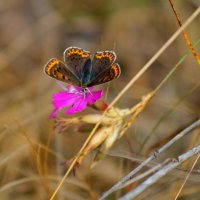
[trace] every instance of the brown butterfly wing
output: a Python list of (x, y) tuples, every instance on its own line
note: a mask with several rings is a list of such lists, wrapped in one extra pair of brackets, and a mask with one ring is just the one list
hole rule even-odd
[(53, 78), (57, 79), (57, 80), (72, 84), (76, 85), (80, 85), (81, 84), (79, 79), (66, 67), (64, 63), (55, 58), (51, 58), (45, 66), (45, 73)]
[(88, 87), (101, 84), (111, 81), (114, 79), (118, 78), (120, 76), (121, 72), (121, 71), (120, 67), (118, 63), (115, 63), (110, 66), (110, 67), (106, 69), (102, 72), (88, 84), (87, 85)]
[(90, 52), (88, 51), (83, 50), (82, 48), (74, 47), (68, 47), (64, 52), (64, 62), (65, 62), (67, 66), (70, 70), (74, 74), (83, 82), (84, 82), (83, 77), (84, 79), (84, 74), (85, 72), (89, 73), (90, 71), (91, 65)]
[(91, 80), (95, 77), (97, 76), (101, 73), (108, 68), (110, 68), (112, 64), (113, 64), (116, 59), (116, 55), (115, 52), (111, 51), (105, 51), (101, 52), (96, 52), (92, 60), (91, 78)]

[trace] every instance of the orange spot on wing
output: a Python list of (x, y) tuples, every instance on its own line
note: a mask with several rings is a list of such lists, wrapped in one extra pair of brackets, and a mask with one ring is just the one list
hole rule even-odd
[(71, 50), (70, 48), (67, 52), (67, 56), (71, 56), (75, 54), (76, 54), (82, 57), (83, 58), (88, 58), (90, 56), (89, 53), (85, 52), (83, 49), (73, 48)]
[(106, 52), (100, 53), (96, 53), (95, 56), (97, 59), (107, 58), (112, 62), (114, 58), (114, 54), (110, 52), (104, 51)]
[(48, 64), (46, 68), (46, 70), (47, 74), (51, 74), (51, 70), (54, 66), (59, 64), (59, 60), (56, 59), (52, 59)]
[(119, 69), (117, 65), (113, 65), (112, 68), (112, 69), (114, 72), (114, 77), (117, 77), (119, 74)]
[(102, 54), (97, 54), (94, 56), (98, 59), (101, 59), (103, 57)]

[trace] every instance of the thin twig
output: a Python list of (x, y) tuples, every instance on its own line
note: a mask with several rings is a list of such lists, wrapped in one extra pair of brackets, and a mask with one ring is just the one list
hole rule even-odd
[(125, 200), (132, 199), (136, 197), (153, 184), (168, 173), (182, 163), (193, 156), (199, 153), (200, 153), (200, 145), (197, 146), (183, 154), (179, 156), (178, 157), (177, 159), (173, 159), (159, 171), (154, 174), (147, 179), (131, 191), (122, 197), (121, 196), (120, 200)]
[(131, 181), (129, 182), (130, 184), (135, 181), (133, 180), (132, 182), (130, 179), (139, 171), (150, 162), (156, 158), (157, 158), (158, 155), (168, 148), (178, 140), (184, 136), (195, 128), (199, 126), (200, 126), (200, 119), (199, 119), (193, 123), (188, 127), (179, 133), (173, 138), (159, 149), (153, 153), (150, 157), (143, 161), (138, 167), (133, 170), (120, 181), (114, 185), (114, 186), (104, 193), (100, 199), (98, 200), (102, 200), (104, 199), (109, 195), (120, 188), (122, 188), (125, 182), (127, 182), (129, 179)]
[(188, 174), (183, 183), (176, 196), (175, 199), (176, 200), (179, 196), (183, 188), (191, 173), (199, 158), (200, 158), (200, 154), (198, 154), (197, 159), (196, 157), (195, 161), (192, 166)]
[(118, 189), (121, 189), (131, 184), (144, 178), (153, 173), (154, 173), (160, 169), (168, 163), (170, 159), (167, 159), (165, 162), (157, 164), (157, 165), (151, 168), (145, 172), (144, 172), (133, 178), (125, 183), (124, 184), (121, 188)]

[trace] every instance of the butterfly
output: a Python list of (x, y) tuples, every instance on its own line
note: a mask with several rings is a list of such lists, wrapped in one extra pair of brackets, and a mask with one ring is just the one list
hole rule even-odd
[(64, 52), (64, 63), (56, 58), (50, 59), (45, 66), (45, 73), (53, 78), (67, 83), (85, 88), (105, 83), (113, 80), (119, 77), (121, 73), (121, 70), (119, 64), (115, 63), (116, 57), (116, 53), (112, 51), (108, 51), (96, 52), (92, 57), (90, 52), (77, 47), (68, 47)]

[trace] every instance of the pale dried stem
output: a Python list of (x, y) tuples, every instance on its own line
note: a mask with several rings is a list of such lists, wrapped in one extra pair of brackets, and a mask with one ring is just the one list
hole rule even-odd
[(195, 128), (199, 126), (200, 126), (200, 119), (199, 119), (196, 121), (188, 127), (182, 131), (173, 138), (159, 149), (156, 151), (149, 157), (141, 163), (138, 167), (133, 170), (121, 180), (117, 183), (114, 186), (104, 193), (100, 199), (101, 200), (105, 199), (106, 197), (112, 193), (120, 188), (122, 188), (127, 181), (130, 180), (130, 184), (134, 182), (134, 179), (133, 181), (131, 180), (130, 179), (145, 166), (150, 162), (157, 158), (158, 155), (167, 149), (177, 141), (191, 131)]
[(194, 168), (194, 166), (195, 166), (197, 162), (200, 157), (200, 154), (198, 154), (197, 159), (196, 157), (195, 161), (192, 166), (189, 172), (182, 185), (175, 198), (175, 200), (178, 198), (181, 192), (189, 177)]
[(179, 158), (171, 159), (171, 162), (170, 162), (163, 167), (162, 169), (155, 173), (144, 181), (131, 191), (127, 193), (127, 194), (120, 198), (120, 200), (124, 200), (133, 199), (136, 197), (153, 184), (167, 174), (185, 161), (187, 160), (193, 156), (199, 153), (200, 153), (200, 145), (199, 145), (184, 153), (177, 157)]

